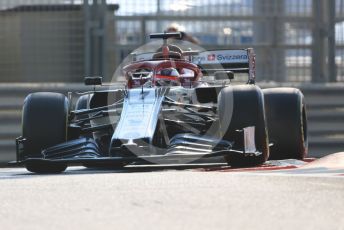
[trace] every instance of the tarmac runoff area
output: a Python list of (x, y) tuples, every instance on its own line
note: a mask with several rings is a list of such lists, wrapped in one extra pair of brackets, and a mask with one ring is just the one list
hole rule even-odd
[(227, 229), (344, 229), (344, 153), (336, 153), (320, 159), (308, 159), (304, 161), (287, 160), (283, 161), (272, 161), (260, 167), (235, 169), (220, 165), (194, 165), (187, 169), (178, 166), (160, 167), (130, 167), (121, 171), (92, 170), (81, 167), (70, 167), (65, 173), (57, 175), (35, 175), (22, 168), (0, 168), (0, 229), (150, 229)]

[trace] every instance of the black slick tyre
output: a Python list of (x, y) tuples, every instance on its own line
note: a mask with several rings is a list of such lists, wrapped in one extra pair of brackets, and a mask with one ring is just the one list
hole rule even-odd
[[(23, 156), (20, 157), (24, 159), (33, 158), (42, 158), (41, 151), (49, 147), (65, 142), (67, 138), (67, 133), (68, 109), (69, 103), (67, 98), (61, 93), (39, 92), (28, 95), (24, 102), (22, 118), (22, 135), (25, 139)], [(58, 173), (62, 172), (67, 168), (66, 164), (42, 162), (40, 163), (28, 163), (26, 166), (27, 170), (37, 173)]]
[(276, 88), (272, 89), (265, 89), (263, 90), (265, 102), (266, 115), (267, 119), (270, 141), (273, 145), (270, 150), (270, 159), (274, 160), (289, 159), (303, 159), (307, 155), (308, 149), (307, 122), (306, 108), (303, 94), (300, 90), (293, 88)]
[[(256, 151), (262, 153), (257, 156), (247, 156), (243, 154), (236, 154), (225, 158), (228, 164), (234, 167), (248, 167), (262, 164), (269, 158), (268, 136), (265, 117), (264, 104), (264, 98), (261, 89), (253, 85), (245, 85), (241, 86), (229, 86), (223, 89), (222, 90), (219, 95), (218, 105), (221, 135), (224, 140), (232, 141), (238, 130), (249, 127), (254, 127), (254, 138)], [(242, 146), (234, 146), (237, 148)]]

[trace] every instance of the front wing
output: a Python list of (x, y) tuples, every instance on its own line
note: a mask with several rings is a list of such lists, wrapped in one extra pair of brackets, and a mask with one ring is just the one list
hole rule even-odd
[[(253, 149), (242, 148), (244, 149), (235, 149), (233, 143), (226, 141), (220, 141), (211, 137), (199, 137), (189, 134), (182, 134), (171, 140), (171, 144), (168, 148), (156, 150), (153, 146), (139, 146), (133, 142), (133, 146), (124, 145), (115, 155), (111, 155), (102, 153), (94, 139), (90, 138), (82, 138), (66, 142), (43, 150), (40, 158), (23, 158), (23, 147), (25, 143), (25, 139), (17, 138), (16, 142), (17, 150), (17, 160), (9, 164), (19, 166), (34, 162), (39, 163), (49, 162), (62, 163), (69, 165), (80, 165), (92, 163), (101, 164), (114, 164), (118, 165), (139, 164), (179, 164), (192, 163), (198, 160), (216, 157), (229, 157), (234, 155), (253, 156), (258, 156), (263, 154)], [(245, 136), (244, 132), (238, 132), (242, 137), (243, 142), (245, 142)]]

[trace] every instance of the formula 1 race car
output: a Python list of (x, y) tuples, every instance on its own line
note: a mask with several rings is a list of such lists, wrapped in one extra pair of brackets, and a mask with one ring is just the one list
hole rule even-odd
[[(22, 118), (22, 136), (16, 139), (17, 161), (13, 164), (24, 165), (30, 172), (41, 173), (59, 173), (64, 171), (68, 165), (83, 165), (87, 167), (105, 167), (118, 168), (134, 164), (187, 164), (214, 157), (220, 158), (233, 167), (255, 166), (262, 164), (269, 159), (304, 159), (308, 149), (307, 133), (307, 123), (304, 96), (297, 88), (283, 88), (261, 89), (255, 85), (255, 55), (253, 49), (203, 51), (183, 50), (167, 41), (180, 37), (181, 33), (159, 33), (149, 36), (154, 39), (163, 39), (163, 45), (152, 53), (135, 53), (131, 55), (132, 61), (121, 69), (126, 80), (126, 87), (122, 89), (111, 89), (101, 86), (96, 90), (85, 92), (77, 100), (75, 106), (71, 106), (72, 92), (66, 95), (50, 92), (39, 92), (28, 95), (24, 102)], [(88, 77), (84, 79), (86, 85), (102, 85), (101, 77)], [(237, 85), (233, 83), (238, 75), (247, 77), (244, 84)]]

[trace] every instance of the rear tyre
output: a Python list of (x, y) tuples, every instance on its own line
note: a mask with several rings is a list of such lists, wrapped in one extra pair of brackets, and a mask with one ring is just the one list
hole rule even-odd
[[(83, 110), (88, 108), (88, 105), (91, 95), (84, 95), (80, 97), (79, 97), (77, 101), (75, 106), (75, 110)], [(88, 118), (88, 114), (84, 115), (80, 115), (76, 116), (76, 119), (83, 119)]]
[[(220, 129), (224, 140), (232, 141), (236, 134), (236, 131), (248, 127), (255, 127), (255, 142), (256, 150), (262, 154), (258, 156), (246, 156), (242, 154), (232, 155), (226, 158), (227, 163), (233, 167), (243, 167), (254, 166), (262, 164), (269, 158), (268, 136), (265, 118), (263, 95), (261, 89), (255, 86), (247, 85), (241, 86), (230, 86), (225, 88), (220, 92), (218, 106), (220, 122)], [(233, 146), (236, 148), (242, 148), (243, 142), (240, 146)]]
[[(93, 95), (88, 94), (80, 97), (78, 99), (75, 106), (75, 110), (84, 110), (89, 109), (89, 102), (92, 96)], [(85, 119), (89, 118), (89, 115), (87, 114), (83, 114), (85, 115), (80, 115), (76, 116), (76, 119)], [(84, 137), (93, 138), (93, 134), (91, 133), (87, 133), (89, 134), (83, 134), (82, 136)], [(90, 121), (87, 121), (83, 124), (90, 127), (91, 125)]]
[[(33, 158), (42, 158), (41, 151), (47, 148), (66, 141), (67, 135), (68, 107), (69, 103), (67, 98), (63, 94), (46, 92), (42, 92), (38, 93), (33, 93), (28, 96), (27, 97), (24, 102), (22, 118), (22, 135), (26, 140), (24, 144), (24, 150), (22, 159)], [(62, 172), (67, 168), (67, 164), (58, 164), (54, 163), (42, 162), (40, 163), (28, 163), (26, 166), (27, 170), (36, 173), (58, 173)]]
[(308, 149), (307, 126), (307, 118), (304, 97), (300, 90), (293, 88), (276, 88), (274, 89), (267, 89), (263, 90), (265, 101), (265, 106), (270, 140), (273, 144), (270, 150), (270, 159), (276, 160), (283, 159), (302, 159), (307, 155)]

